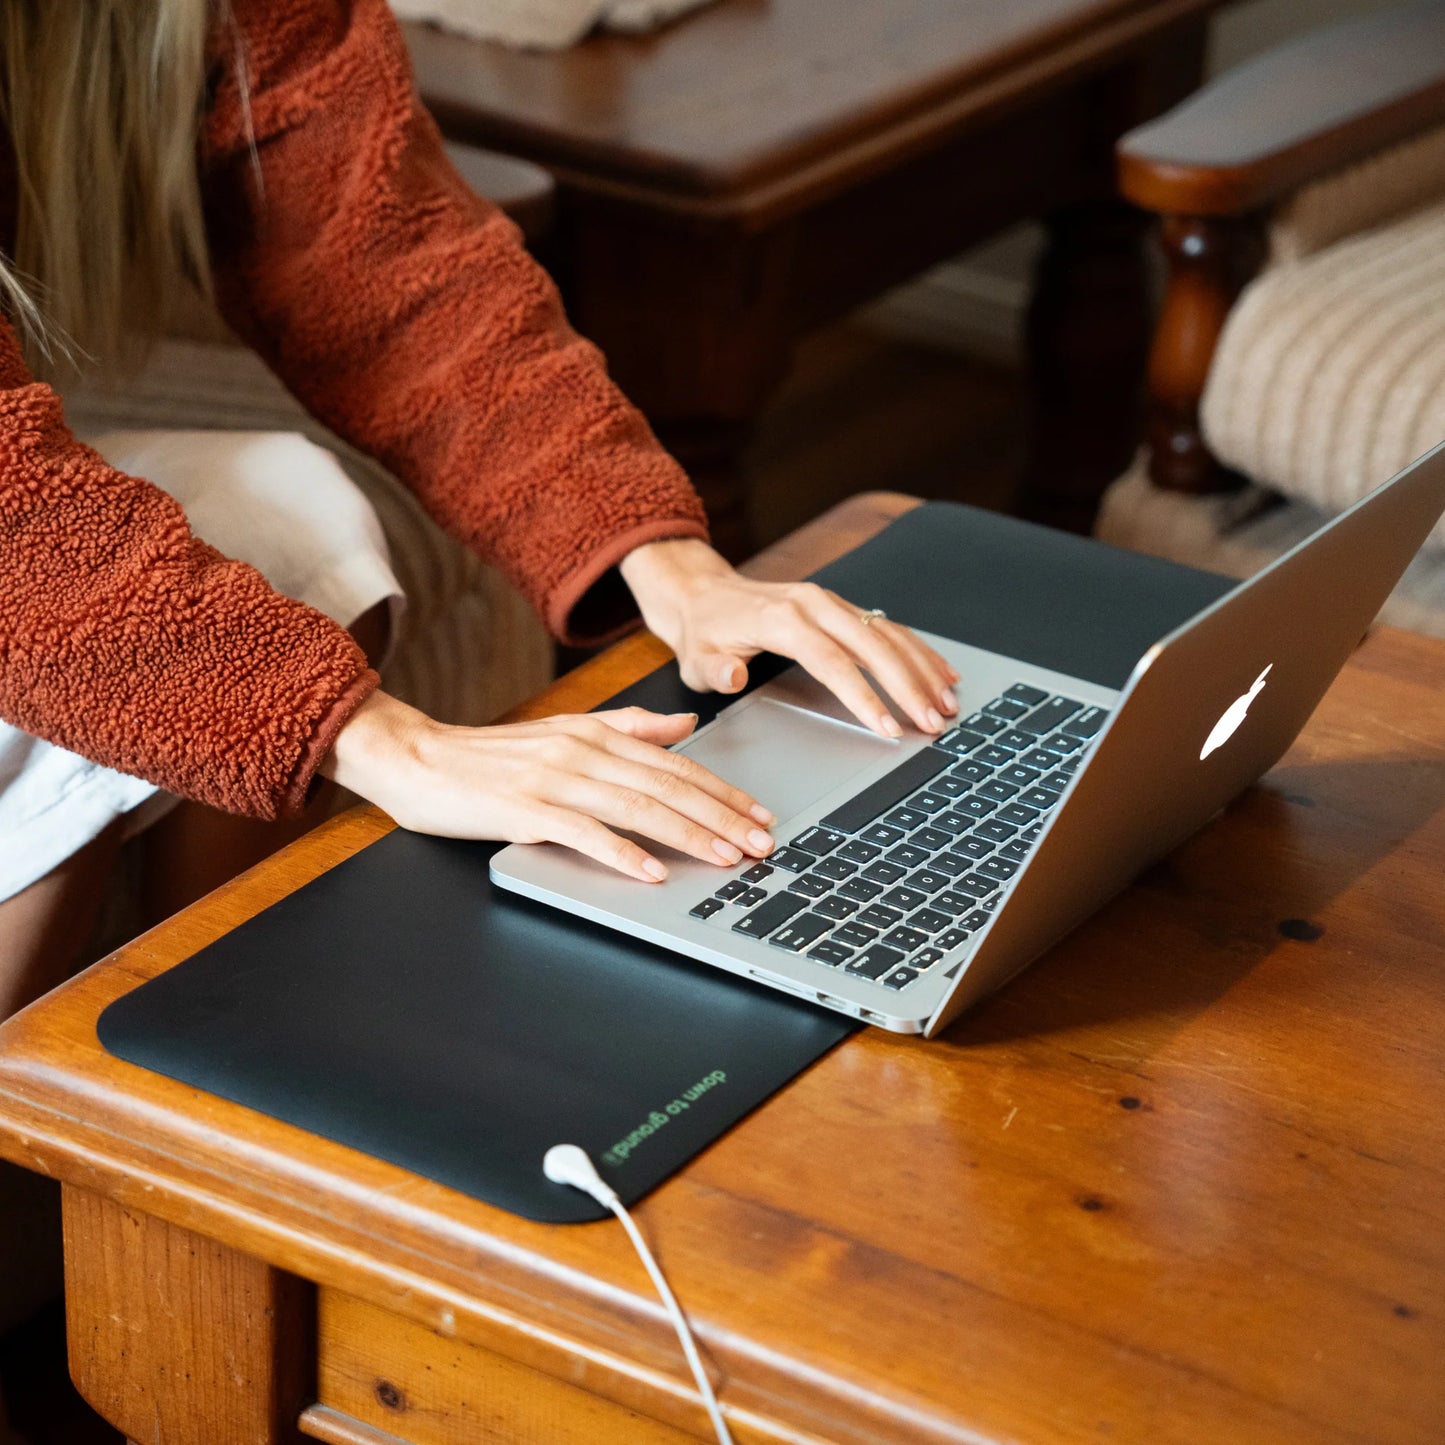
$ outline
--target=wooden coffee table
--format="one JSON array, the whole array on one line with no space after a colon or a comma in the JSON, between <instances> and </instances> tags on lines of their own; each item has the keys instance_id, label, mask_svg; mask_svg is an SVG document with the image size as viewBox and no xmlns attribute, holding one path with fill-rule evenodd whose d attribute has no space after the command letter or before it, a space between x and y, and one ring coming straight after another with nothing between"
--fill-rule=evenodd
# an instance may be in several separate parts
<instances>
[{"instance_id":1,"label":"wooden coffee table","mask_svg":"<svg viewBox=\"0 0 1445 1445\"><path fill-rule=\"evenodd\" d=\"M1003 991L930 1043L867 1030L839 1046L644 1201L638 1214L699 1332L740 1442L1227 1442L1439 1442L1445 1420L1445 966L1445 732L1445 644L1382 628L1361 647L1291 752L1260 786ZM106 1055L94 1029L104 1006L382 835L390 824L371 809L338 820L98 965L0 1029L0 1154L64 1183L71 1371L95 1408L143 1445L261 1445L309 1438L341 1445L469 1445L486 1441L645 1445L707 1437L707 1423L669 1328L619 1225L540 1226ZM774 575L796 575L872 532L908 500L865 497L802 531L764 562ZM589 707L658 662L659 645L638 638L562 680L527 711Z\"/></svg>"},{"instance_id":2,"label":"wooden coffee table","mask_svg":"<svg viewBox=\"0 0 1445 1445\"><path fill-rule=\"evenodd\" d=\"M1036 402L1045 415L1028 469L1034 511L1079 522L1133 454L1150 317L1139 216L1115 201L1113 143L1124 131L1170 107L1198 84L1206 19L1224 0L721 0L645 39L600 35L558 55L520 52L407 26L421 93L449 136L529 159L553 171L560 189L555 261L575 323L602 347L617 378L695 474L724 549L745 553L745 529L733 462L753 420L787 369L796 338L1017 220L1044 216L1051 230L1030 322Z\"/></svg>"}]
</instances>

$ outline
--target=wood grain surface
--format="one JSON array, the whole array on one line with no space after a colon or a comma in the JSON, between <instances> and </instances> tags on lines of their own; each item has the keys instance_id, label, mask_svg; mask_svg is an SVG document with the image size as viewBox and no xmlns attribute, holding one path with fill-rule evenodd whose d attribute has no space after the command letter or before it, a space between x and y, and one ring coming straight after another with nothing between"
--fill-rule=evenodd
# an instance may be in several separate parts
<instances>
[{"instance_id":1,"label":"wood grain surface","mask_svg":"<svg viewBox=\"0 0 1445 1445\"><path fill-rule=\"evenodd\" d=\"M1366 640L1289 754L1264 782L1013 983L931 1043L867 1031L835 1050L646 1199L641 1221L698 1330L740 1441L835 1441L1438 1442L1445 1422L1445 1085L1441 867L1445 864L1445 645L1383 628ZM97 1305L134 1321L178 1307L167 1278L106 1235L124 1219L173 1239L199 1237L318 1286L327 1327L295 1348L325 1347L327 1391L303 1417L309 1437L384 1445L406 1412L351 1414L380 1383L434 1407L414 1439L486 1438L486 1359L501 1356L499 1396L534 1371L596 1411L634 1412L650 1422L643 1439L708 1429L673 1336L620 1226L538 1226L106 1055L93 1028L104 1006L382 834L388 821L365 809L338 820L98 965L0 1028L0 1153L110 1203L84 1243L116 1272ZM587 707L652 665L660 650L638 638L563 680L537 707ZM146 1388L167 1445L218 1440L184 1429L183 1383L152 1351ZM255 1288L222 1289L227 1308L255 1315ZM427 1377L451 1361L477 1390ZM464 1399L478 1430L455 1434Z\"/></svg>"}]
</instances>

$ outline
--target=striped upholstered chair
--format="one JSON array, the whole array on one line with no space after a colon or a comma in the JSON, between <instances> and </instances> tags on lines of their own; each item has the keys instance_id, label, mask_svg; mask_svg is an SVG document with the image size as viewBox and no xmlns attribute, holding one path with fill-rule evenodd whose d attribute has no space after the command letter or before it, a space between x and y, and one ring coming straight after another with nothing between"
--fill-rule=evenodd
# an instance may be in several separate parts
<instances>
[{"instance_id":1,"label":"striped upholstered chair","mask_svg":"<svg viewBox=\"0 0 1445 1445\"><path fill-rule=\"evenodd\" d=\"M1170 275L1150 365L1150 418L1145 446L1131 471L1108 489L1095 529L1104 540L1237 575L1251 573L1445 437L1445 0L1428 0L1332 27L1262 55L1217 79L1171 113L1125 137L1120 145L1120 183L1127 198L1160 215ZM1386 609L1387 621L1445 636L1445 529L1441 526Z\"/></svg>"}]
</instances>

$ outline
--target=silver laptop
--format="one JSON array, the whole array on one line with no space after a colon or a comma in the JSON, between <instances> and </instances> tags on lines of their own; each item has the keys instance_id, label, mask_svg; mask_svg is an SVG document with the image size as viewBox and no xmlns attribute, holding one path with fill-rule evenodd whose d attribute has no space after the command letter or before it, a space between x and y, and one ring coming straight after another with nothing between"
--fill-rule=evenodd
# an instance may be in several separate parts
<instances>
[{"instance_id":1,"label":"silver laptop","mask_svg":"<svg viewBox=\"0 0 1445 1445\"><path fill-rule=\"evenodd\" d=\"M1445 508L1445 450L1443 444L1149 649L1121 692L930 634L922 635L959 670L960 724L938 740L916 735L891 744L865 729L798 666L729 706L678 748L762 801L778 815L779 850L762 862L747 860L730 872L675 854L663 885L640 885L556 845L513 845L498 852L490 865L496 884L889 1030L933 1035L967 1006L1011 977L1209 819L1273 765L1293 741Z\"/></svg>"}]
</instances>

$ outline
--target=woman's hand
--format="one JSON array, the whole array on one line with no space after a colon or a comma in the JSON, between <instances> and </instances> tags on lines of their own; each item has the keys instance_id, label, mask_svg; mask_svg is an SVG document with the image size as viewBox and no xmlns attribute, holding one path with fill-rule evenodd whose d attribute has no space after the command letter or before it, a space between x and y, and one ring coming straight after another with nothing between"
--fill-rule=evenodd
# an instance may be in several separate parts
<instances>
[{"instance_id":1,"label":"woman's hand","mask_svg":"<svg viewBox=\"0 0 1445 1445\"><path fill-rule=\"evenodd\" d=\"M644 544L625 557L620 568L650 630L670 646L678 658L684 682L696 691L738 692L747 682L747 661L764 650L792 658L828 688L866 725L885 737L900 737L901 727L862 674L865 669L923 732L938 733L945 727L944 716L958 712L951 685L960 679L949 664L905 627L881 618L864 625L862 609L811 583L779 584L745 579L704 541L687 539Z\"/></svg>"},{"instance_id":2,"label":"woman's hand","mask_svg":"<svg viewBox=\"0 0 1445 1445\"><path fill-rule=\"evenodd\" d=\"M471 728L442 725L387 694L376 691L347 721L320 770L386 811L404 828L442 836L563 844L637 879L653 882L666 878L666 867L639 844L612 831L619 827L721 867L772 852L774 841L764 828L775 820L764 806L684 756L664 751L690 734L697 720L693 714L662 716L635 707L581 716L566 715L518 725Z\"/></svg>"}]
</instances>

